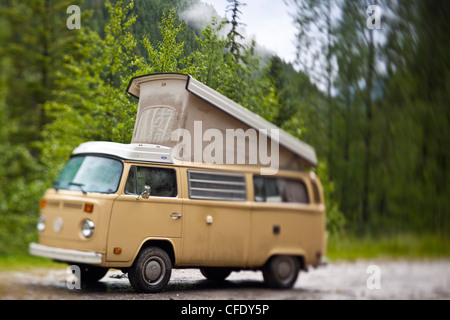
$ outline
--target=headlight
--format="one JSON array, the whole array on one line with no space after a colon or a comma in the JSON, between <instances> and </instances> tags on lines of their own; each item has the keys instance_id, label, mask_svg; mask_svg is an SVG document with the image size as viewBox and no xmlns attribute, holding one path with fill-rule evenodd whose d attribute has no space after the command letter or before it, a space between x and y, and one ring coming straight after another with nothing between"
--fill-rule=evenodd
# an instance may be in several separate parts
<instances>
[{"instance_id":1,"label":"headlight","mask_svg":"<svg viewBox=\"0 0 450 320\"><path fill-rule=\"evenodd\" d=\"M46 220L45 215L41 214L40 213L39 219L37 225L37 230L40 232L44 231L46 226Z\"/></svg>"},{"instance_id":2,"label":"headlight","mask_svg":"<svg viewBox=\"0 0 450 320\"><path fill-rule=\"evenodd\" d=\"M94 233L95 227L94 223L90 220L89 219L85 219L82 225L81 232L83 236L87 238L91 238L92 237Z\"/></svg>"}]
</instances>

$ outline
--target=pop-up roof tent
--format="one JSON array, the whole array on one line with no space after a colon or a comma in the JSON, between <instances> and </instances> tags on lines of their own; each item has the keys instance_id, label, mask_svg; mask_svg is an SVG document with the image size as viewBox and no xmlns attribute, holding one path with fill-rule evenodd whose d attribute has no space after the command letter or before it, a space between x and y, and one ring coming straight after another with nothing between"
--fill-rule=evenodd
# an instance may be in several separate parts
<instances>
[{"instance_id":1,"label":"pop-up roof tent","mask_svg":"<svg viewBox=\"0 0 450 320\"><path fill-rule=\"evenodd\" d=\"M139 103L133 136L131 143L152 144L175 148L179 151L173 153L174 157L183 160L198 162L213 162L204 159L209 155L213 158L215 163L260 165L261 166L273 166L274 161L269 162L267 157L280 156L276 160L279 169L291 169L298 170L317 165L316 153L313 148L250 111L188 75L171 73L169 74L153 74L133 78L130 82L126 92L139 99Z\"/></svg>"}]
</instances>

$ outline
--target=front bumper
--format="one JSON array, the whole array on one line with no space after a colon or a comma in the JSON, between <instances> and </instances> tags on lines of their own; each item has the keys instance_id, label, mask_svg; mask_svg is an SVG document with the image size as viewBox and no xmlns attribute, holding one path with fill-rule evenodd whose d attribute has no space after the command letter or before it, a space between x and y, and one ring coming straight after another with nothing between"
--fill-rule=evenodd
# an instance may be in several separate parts
<instances>
[{"instance_id":1,"label":"front bumper","mask_svg":"<svg viewBox=\"0 0 450 320\"><path fill-rule=\"evenodd\" d=\"M103 255L100 253L66 249L47 246L35 243L29 243L29 253L32 255L41 257L50 258L59 261L75 263L92 264L101 264L103 260Z\"/></svg>"}]
</instances>

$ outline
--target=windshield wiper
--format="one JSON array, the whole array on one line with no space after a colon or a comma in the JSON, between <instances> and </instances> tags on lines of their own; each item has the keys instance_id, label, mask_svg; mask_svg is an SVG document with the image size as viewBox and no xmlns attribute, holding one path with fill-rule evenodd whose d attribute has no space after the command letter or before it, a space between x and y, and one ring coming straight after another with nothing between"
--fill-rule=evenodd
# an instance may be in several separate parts
<instances>
[{"instance_id":1,"label":"windshield wiper","mask_svg":"<svg viewBox=\"0 0 450 320\"><path fill-rule=\"evenodd\" d=\"M88 193L83 189L84 185L85 184L79 183L70 182L69 185L72 186L78 186L82 192L82 193L86 195Z\"/></svg>"}]
</instances>

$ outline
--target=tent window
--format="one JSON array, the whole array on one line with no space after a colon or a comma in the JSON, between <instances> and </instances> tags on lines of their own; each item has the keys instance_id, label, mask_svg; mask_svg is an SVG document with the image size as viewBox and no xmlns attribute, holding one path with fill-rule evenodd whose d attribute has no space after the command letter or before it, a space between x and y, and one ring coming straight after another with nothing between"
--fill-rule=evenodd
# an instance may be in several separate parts
<instances>
[{"instance_id":1,"label":"tent window","mask_svg":"<svg viewBox=\"0 0 450 320\"><path fill-rule=\"evenodd\" d=\"M176 109L168 106L155 106L146 108L145 108L139 116L135 130L132 143L164 144L171 141L171 136L172 132L175 128L177 117Z\"/></svg>"},{"instance_id":2,"label":"tent window","mask_svg":"<svg viewBox=\"0 0 450 320\"><path fill-rule=\"evenodd\" d=\"M235 174L200 171L195 171L189 170L188 173L189 193L189 197L193 199L224 200L241 201L245 201L247 198L245 178L244 174Z\"/></svg>"},{"instance_id":3,"label":"tent window","mask_svg":"<svg viewBox=\"0 0 450 320\"><path fill-rule=\"evenodd\" d=\"M295 179L291 179L276 177L254 176L254 186L255 202L271 202L280 203L284 202L293 203L309 203L309 198L306 186L303 181Z\"/></svg>"}]
</instances>

